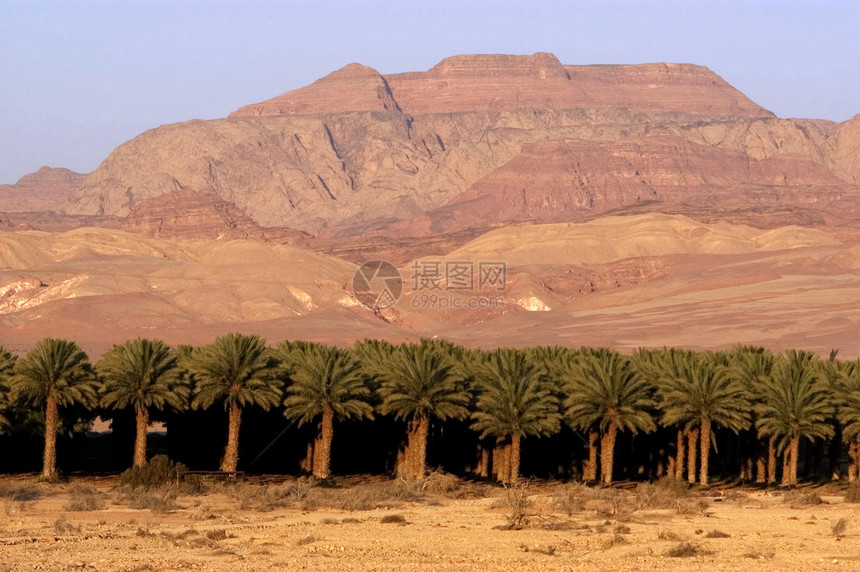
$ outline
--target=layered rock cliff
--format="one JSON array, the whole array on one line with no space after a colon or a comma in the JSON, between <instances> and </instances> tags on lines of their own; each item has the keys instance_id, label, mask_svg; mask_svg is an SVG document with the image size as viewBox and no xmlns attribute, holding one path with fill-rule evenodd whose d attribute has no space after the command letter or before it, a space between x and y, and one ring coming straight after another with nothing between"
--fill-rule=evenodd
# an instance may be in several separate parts
<instances>
[{"instance_id":1,"label":"layered rock cliff","mask_svg":"<svg viewBox=\"0 0 860 572\"><path fill-rule=\"evenodd\" d=\"M426 72L385 75L354 63L304 88L240 109L227 119L189 122L152 129L116 149L87 179L64 209L70 214L128 216L136 204L191 188L230 203L260 227L289 227L334 239L371 233L394 237L431 235L510 221L563 221L653 201L693 209L796 207L845 214L856 198L860 171L860 118L839 124L824 121L777 119L706 68L684 64L648 64L636 66L565 66L549 53L529 56L459 56L446 59ZM198 226L213 223L226 233L237 218L205 215Z\"/></svg>"}]
</instances>

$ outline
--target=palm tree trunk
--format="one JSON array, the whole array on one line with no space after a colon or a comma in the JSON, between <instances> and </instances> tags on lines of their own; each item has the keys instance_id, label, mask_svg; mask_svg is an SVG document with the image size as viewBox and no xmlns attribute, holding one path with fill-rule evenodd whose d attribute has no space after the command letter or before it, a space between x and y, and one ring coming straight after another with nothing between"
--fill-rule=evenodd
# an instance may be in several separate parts
<instances>
[{"instance_id":1,"label":"palm tree trunk","mask_svg":"<svg viewBox=\"0 0 860 572\"><path fill-rule=\"evenodd\" d=\"M793 437L790 442L791 452L791 485L796 486L798 482L798 464L799 442L800 438L799 435Z\"/></svg>"},{"instance_id":2,"label":"palm tree trunk","mask_svg":"<svg viewBox=\"0 0 860 572\"><path fill-rule=\"evenodd\" d=\"M768 442L768 457L767 480L767 484L775 484L776 482L777 461L776 446L776 436L770 436Z\"/></svg>"},{"instance_id":3,"label":"palm tree trunk","mask_svg":"<svg viewBox=\"0 0 860 572\"><path fill-rule=\"evenodd\" d=\"M417 422L414 418L407 422L407 438L402 450L398 451L396 470L398 478L407 479L411 479L412 468L414 464L413 460L413 456L415 445L415 427Z\"/></svg>"},{"instance_id":4,"label":"palm tree trunk","mask_svg":"<svg viewBox=\"0 0 860 572\"><path fill-rule=\"evenodd\" d=\"M507 443L505 438L499 437L497 439L495 448L493 454L493 469L497 480L501 482L507 482L509 478L510 463L509 458L509 444Z\"/></svg>"},{"instance_id":5,"label":"palm tree trunk","mask_svg":"<svg viewBox=\"0 0 860 572\"><path fill-rule=\"evenodd\" d=\"M831 441L829 451L829 462L832 481L838 481L841 477L842 454L843 444L842 431L841 424L835 423L835 431L833 439Z\"/></svg>"},{"instance_id":6,"label":"palm tree trunk","mask_svg":"<svg viewBox=\"0 0 860 572\"><path fill-rule=\"evenodd\" d=\"M679 429L677 433L676 458L675 463L675 478L680 480L683 479L684 473L685 449L685 438L683 430Z\"/></svg>"},{"instance_id":7,"label":"palm tree trunk","mask_svg":"<svg viewBox=\"0 0 860 572\"><path fill-rule=\"evenodd\" d=\"M236 472L238 464L239 436L242 412L241 408L236 405L231 405L229 411L228 439L225 451L225 455L220 469L225 472Z\"/></svg>"},{"instance_id":8,"label":"palm tree trunk","mask_svg":"<svg viewBox=\"0 0 860 572\"><path fill-rule=\"evenodd\" d=\"M330 475L331 444L333 437L333 426L334 412L329 406L323 409L319 432L317 436L314 448L313 475L319 479L327 479Z\"/></svg>"},{"instance_id":9,"label":"palm tree trunk","mask_svg":"<svg viewBox=\"0 0 860 572\"><path fill-rule=\"evenodd\" d=\"M145 465L147 460L146 455L147 432L149 424L149 417L147 407L139 406L136 412L136 435L133 462L134 467Z\"/></svg>"},{"instance_id":10,"label":"palm tree trunk","mask_svg":"<svg viewBox=\"0 0 860 572\"><path fill-rule=\"evenodd\" d=\"M602 481L604 485L611 485L613 476L614 451L617 429L615 422L611 421L608 428L601 441L601 465Z\"/></svg>"},{"instance_id":11,"label":"palm tree trunk","mask_svg":"<svg viewBox=\"0 0 860 572\"><path fill-rule=\"evenodd\" d=\"M767 480L767 475L768 461L764 454L764 448L761 439L756 438L756 482L763 485Z\"/></svg>"},{"instance_id":12,"label":"palm tree trunk","mask_svg":"<svg viewBox=\"0 0 860 572\"><path fill-rule=\"evenodd\" d=\"M584 471L584 481L588 482L597 480L597 466L598 462L597 451L597 443L600 435L596 429L589 430L588 439L588 459L585 464Z\"/></svg>"},{"instance_id":13,"label":"palm tree trunk","mask_svg":"<svg viewBox=\"0 0 860 572\"><path fill-rule=\"evenodd\" d=\"M58 427L58 405L53 395L49 392L47 397L46 404L45 441L42 477L46 479L53 479L56 475L56 442Z\"/></svg>"},{"instance_id":14,"label":"palm tree trunk","mask_svg":"<svg viewBox=\"0 0 860 572\"><path fill-rule=\"evenodd\" d=\"M300 463L300 467L302 471L309 473L313 472L314 456L314 452L315 440L308 443L306 451L306 455Z\"/></svg>"},{"instance_id":15,"label":"palm tree trunk","mask_svg":"<svg viewBox=\"0 0 860 572\"><path fill-rule=\"evenodd\" d=\"M511 435L510 456L509 482L513 483L517 482L519 475L521 438L517 435Z\"/></svg>"},{"instance_id":16,"label":"palm tree trunk","mask_svg":"<svg viewBox=\"0 0 860 572\"><path fill-rule=\"evenodd\" d=\"M479 455L478 465L476 473L482 478L486 478L489 476L490 456L490 450L484 443L480 443L478 447L479 449L478 453Z\"/></svg>"},{"instance_id":17,"label":"palm tree trunk","mask_svg":"<svg viewBox=\"0 0 860 572\"><path fill-rule=\"evenodd\" d=\"M413 453L412 478L419 479L423 479L426 473L426 460L427 442L429 430L429 418L421 417L416 420L415 435L415 445Z\"/></svg>"},{"instance_id":18,"label":"palm tree trunk","mask_svg":"<svg viewBox=\"0 0 860 572\"><path fill-rule=\"evenodd\" d=\"M695 484L696 480L697 444L698 446L699 433L699 429L692 429L687 436L688 440L687 445L687 476L689 485Z\"/></svg>"},{"instance_id":19,"label":"palm tree trunk","mask_svg":"<svg viewBox=\"0 0 860 572\"><path fill-rule=\"evenodd\" d=\"M781 485L785 487L791 485L791 465L790 467L791 447L789 443L786 447L783 453L783 471Z\"/></svg>"},{"instance_id":20,"label":"palm tree trunk","mask_svg":"<svg viewBox=\"0 0 860 572\"><path fill-rule=\"evenodd\" d=\"M701 430L700 469L700 474L699 481L701 486L708 486L709 457L711 442L711 432L710 421L702 418L701 425Z\"/></svg>"},{"instance_id":21,"label":"palm tree trunk","mask_svg":"<svg viewBox=\"0 0 860 572\"><path fill-rule=\"evenodd\" d=\"M849 445L849 458L848 481L853 482L857 480L860 475L860 446L855 442L851 442Z\"/></svg>"}]
</instances>

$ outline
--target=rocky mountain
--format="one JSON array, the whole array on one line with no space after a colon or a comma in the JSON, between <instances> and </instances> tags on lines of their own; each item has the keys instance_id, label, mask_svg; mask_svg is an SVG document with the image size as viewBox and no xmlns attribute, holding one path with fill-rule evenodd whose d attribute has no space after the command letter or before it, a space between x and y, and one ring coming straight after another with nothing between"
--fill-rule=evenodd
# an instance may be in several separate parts
<instances>
[{"instance_id":1,"label":"rocky mountain","mask_svg":"<svg viewBox=\"0 0 860 572\"><path fill-rule=\"evenodd\" d=\"M777 119L706 68L685 64L650 64L622 66L573 66L561 64L553 55L540 53L529 56L455 56L424 72L385 75L353 63L310 85L234 112L229 118L169 125L150 130L117 148L86 180L63 209L71 215L128 217L139 203L158 210L155 199L160 197L175 210L185 188L224 201L216 217L211 209L194 223L194 198L182 226L206 236L252 236L237 227L287 228L310 233L327 249L360 247L369 236L395 242L415 238L439 243L440 234L459 233L466 239L493 225L521 221L556 222L582 220L607 212L664 205L667 211L719 218L721 209L762 227L828 217L855 218L860 171L860 117L844 123L797 119ZM141 222L139 213L126 226L153 232L153 222ZM238 209L225 218L227 207ZM766 219L755 219L765 209Z\"/></svg>"},{"instance_id":2,"label":"rocky mountain","mask_svg":"<svg viewBox=\"0 0 860 572\"><path fill-rule=\"evenodd\" d=\"M38 171L24 176L16 183L12 185L0 185L0 211L11 212L52 211L60 210L62 206L84 182L86 175L77 173L63 168L52 168L44 165Z\"/></svg>"},{"instance_id":3,"label":"rocky mountain","mask_svg":"<svg viewBox=\"0 0 860 572\"><path fill-rule=\"evenodd\" d=\"M537 53L533 55L465 55L446 58L428 71L383 75L369 67L353 63L305 87L257 104L248 105L234 112L230 117L253 116L326 114L354 111L379 111L397 109L409 115L509 110L526 108L559 109L621 107L638 111L670 110L729 117L773 117L771 113L759 107L707 68L686 64L605 65L563 66L553 54Z\"/></svg>"}]
</instances>

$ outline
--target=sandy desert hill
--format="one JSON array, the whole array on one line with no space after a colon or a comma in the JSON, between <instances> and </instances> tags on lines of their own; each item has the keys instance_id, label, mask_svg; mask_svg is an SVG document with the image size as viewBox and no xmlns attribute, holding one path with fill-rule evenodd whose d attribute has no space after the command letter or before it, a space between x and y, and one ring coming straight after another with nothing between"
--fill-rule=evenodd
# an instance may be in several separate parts
<instances>
[{"instance_id":1,"label":"sandy desert hill","mask_svg":"<svg viewBox=\"0 0 860 572\"><path fill-rule=\"evenodd\" d=\"M89 176L44 168L32 178L46 183L0 187L0 343L19 352L46 335L75 337L96 353L129 336L157 336L173 343L203 343L230 329L259 333L271 339L302 338L345 344L370 336L402 341L436 335L471 345L604 344L625 349L646 346L726 347L738 342L826 351L837 346L845 356L860 356L858 306L860 277L860 115L841 124L818 120L776 118L705 67L684 64L570 66L542 53L526 56L481 55L449 57L427 71L385 75L353 63L307 86L238 110L226 118L160 126L122 144ZM452 262L505 262L506 280L499 292L439 290L449 300L494 294L500 301L490 308L429 307L411 278L419 265ZM358 304L350 288L357 263L386 258L401 268L405 294L395 306L375 312Z\"/></svg>"}]
</instances>

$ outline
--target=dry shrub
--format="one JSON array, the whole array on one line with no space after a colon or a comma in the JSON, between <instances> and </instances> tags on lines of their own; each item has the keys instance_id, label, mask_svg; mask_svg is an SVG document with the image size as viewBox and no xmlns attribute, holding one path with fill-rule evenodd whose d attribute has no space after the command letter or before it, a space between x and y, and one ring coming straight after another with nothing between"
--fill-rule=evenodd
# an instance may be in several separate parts
<instances>
[{"instance_id":1,"label":"dry shrub","mask_svg":"<svg viewBox=\"0 0 860 572\"><path fill-rule=\"evenodd\" d=\"M831 530L834 537L838 540L844 537L848 525L848 521L844 518L840 518L840 519L831 525Z\"/></svg>"},{"instance_id":2,"label":"dry shrub","mask_svg":"<svg viewBox=\"0 0 860 572\"><path fill-rule=\"evenodd\" d=\"M537 545L531 547L527 544L523 543L524 544L520 544L520 549L524 552L533 552L543 554L550 556L554 556L559 548L555 545L551 545L544 547Z\"/></svg>"},{"instance_id":3,"label":"dry shrub","mask_svg":"<svg viewBox=\"0 0 860 572\"><path fill-rule=\"evenodd\" d=\"M530 509L534 502L530 499L531 485L527 482L522 482L505 486L505 494L501 500L506 511L507 524L499 528L508 530L519 530L528 526L531 522L533 515Z\"/></svg>"},{"instance_id":4,"label":"dry shrub","mask_svg":"<svg viewBox=\"0 0 860 572\"><path fill-rule=\"evenodd\" d=\"M624 544L628 542L627 538L620 534L615 533L602 544L602 549L606 550L614 546Z\"/></svg>"},{"instance_id":5,"label":"dry shrub","mask_svg":"<svg viewBox=\"0 0 860 572\"><path fill-rule=\"evenodd\" d=\"M661 540L677 541L681 541L682 537L676 533L672 531L664 529L660 529L662 530L658 531L657 538Z\"/></svg>"},{"instance_id":6,"label":"dry shrub","mask_svg":"<svg viewBox=\"0 0 860 572\"><path fill-rule=\"evenodd\" d=\"M615 527L614 531L618 534L629 534L633 531L631 529L628 525L622 524L617 524Z\"/></svg>"},{"instance_id":7,"label":"dry shrub","mask_svg":"<svg viewBox=\"0 0 860 572\"><path fill-rule=\"evenodd\" d=\"M70 523L66 520L64 516L62 516L54 521L54 529L55 535L60 536L71 534L79 534L82 529L81 525L74 525Z\"/></svg>"},{"instance_id":8,"label":"dry shrub","mask_svg":"<svg viewBox=\"0 0 860 572\"><path fill-rule=\"evenodd\" d=\"M0 482L0 498L7 498L16 502L31 502L37 500L42 497L42 492L37 486L30 484L21 484Z\"/></svg>"},{"instance_id":9,"label":"dry shrub","mask_svg":"<svg viewBox=\"0 0 860 572\"><path fill-rule=\"evenodd\" d=\"M846 490L845 501L851 503L860 503L860 481L855 481L848 486Z\"/></svg>"},{"instance_id":10,"label":"dry shrub","mask_svg":"<svg viewBox=\"0 0 860 572\"><path fill-rule=\"evenodd\" d=\"M774 558L775 552L771 550L763 549L755 547L745 552L743 556L747 558L754 559L769 560Z\"/></svg>"},{"instance_id":11,"label":"dry shrub","mask_svg":"<svg viewBox=\"0 0 860 572\"><path fill-rule=\"evenodd\" d=\"M123 472L120 476L119 482L120 486L128 486L133 488L142 487L148 488L157 487L176 481L178 473L188 470L186 466L180 463L176 463L171 460L165 455L156 455L143 465L133 467Z\"/></svg>"},{"instance_id":12,"label":"dry shrub","mask_svg":"<svg viewBox=\"0 0 860 572\"><path fill-rule=\"evenodd\" d=\"M638 509L676 509L678 505L684 501L689 500L692 495L688 485L680 480L672 478L664 478L652 483L641 483L637 486L634 494L636 504Z\"/></svg>"},{"instance_id":13,"label":"dry shrub","mask_svg":"<svg viewBox=\"0 0 860 572\"><path fill-rule=\"evenodd\" d=\"M708 532L705 536L705 538L728 538L732 537L727 533L716 529Z\"/></svg>"},{"instance_id":14,"label":"dry shrub","mask_svg":"<svg viewBox=\"0 0 860 572\"><path fill-rule=\"evenodd\" d=\"M205 533L207 538L211 540L217 541L225 539L229 537L224 529L216 529L214 530L210 530Z\"/></svg>"},{"instance_id":15,"label":"dry shrub","mask_svg":"<svg viewBox=\"0 0 860 572\"><path fill-rule=\"evenodd\" d=\"M104 495L91 486L83 484L74 484L69 489L70 499L66 506L66 510L74 512L81 511L94 511L103 510L105 506Z\"/></svg>"},{"instance_id":16,"label":"dry shrub","mask_svg":"<svg viewBox=\"0 0 860 572\"><path fill-rule=\"evenodd\" d=\"M119 501L133 509L144 510L148 509L157 514L164 514L176 508L177 493L174 487L164 487L160 488L125 488L120 492Z\"/></svg>"},{"instance_id":17,"label":"dry shrub","mask_svg":"<svg viewBox=\"0 0 860 572\"><path fill-rule=\"evenodd\" d=\"M586 501L590 493L588 487L577 483L572 483L567 485L553 495L552 501L552 505L554 509L569 516L585 510L586 506Z\"/></svg>"},{"instance_id":18,"label":"dry shrub","mask_svg":"<svg viewBox=\"0 0 860 572\"><path fill-rule=\"evenodd\" d=\"M804 492L796 490L787 491L783 496L783 502L792 508L797 509L809 506L812 506L824 504L824 502L820 495L817 491L812 491Z\"/></svg>"},{"instance_id":19,"label":"dry shrub","mask_svg":"<svg viewBox=\"0 0 860 572\"><path fill-rule=\"evenodd\" d=\"M321 538L313 535L308 535L297 540L296 543L297 546L304 546L321 540Z\"/></svg>"},{"instance_id":20,"label":"dry shrub","mask_svg":"<svg viewBox=\"0 0 860 572\"><path fill-rule=\"evenodd\" d=\"M407 521L404 515L400 514L390 514L382 517L381 520L382 523L407 524Z\"/></svg>"},{"instance_id":21,"label":"dry shrub","mask_svg":"<svg viewBox=\"0 0 860 572\"><path fill-rule=\"evenodd\" d=\"M690 542L680 542L672 547L666 552L666 556L677 558L693 557L698 556L712 553L695 544Z\"/></svg>"}]
</instances>

